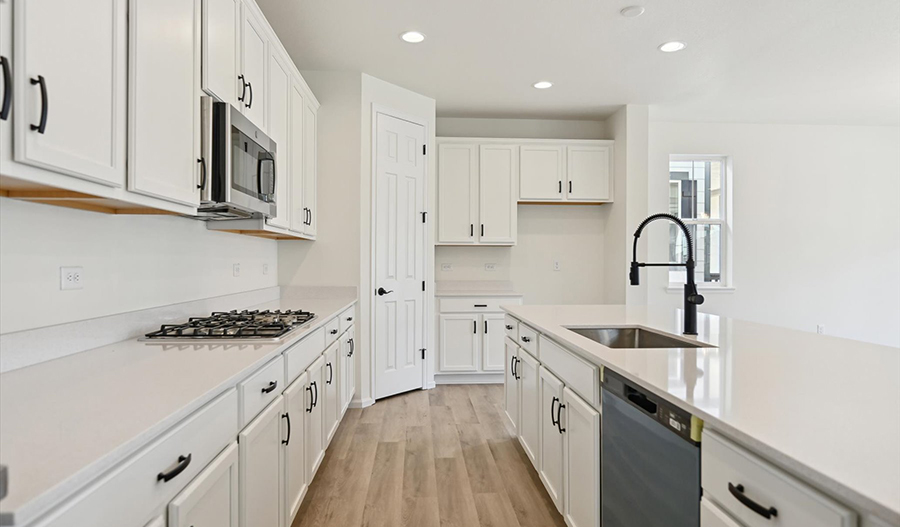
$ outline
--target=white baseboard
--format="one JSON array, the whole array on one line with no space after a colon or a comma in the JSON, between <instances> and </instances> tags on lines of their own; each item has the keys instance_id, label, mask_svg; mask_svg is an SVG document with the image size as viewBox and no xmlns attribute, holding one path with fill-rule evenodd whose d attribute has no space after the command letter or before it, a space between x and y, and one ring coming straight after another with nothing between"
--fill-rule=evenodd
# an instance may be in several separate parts
<instances>
[{"instance_id":1,"label":"white baseboard","mask_svg":"<svg viewBox=\"0 0 900 527\"><path fill-rule=\"evenodd\" d=\"M375 400L371 398L366 398L364 399L352 399L349 405L350 408L355 408L359 409L364 408L371 406L375 404Z\"/></svg>"},{"instance_id":2,"label":"white baseboard","mask_svg":"<svg viewBox=\"0 0 900 527\"><path fill-rule=\"evenodd\" d=\"M435 374L435 384L504 384L504 372L497 373L447 373Z\"/></svg>"}]
</instances>

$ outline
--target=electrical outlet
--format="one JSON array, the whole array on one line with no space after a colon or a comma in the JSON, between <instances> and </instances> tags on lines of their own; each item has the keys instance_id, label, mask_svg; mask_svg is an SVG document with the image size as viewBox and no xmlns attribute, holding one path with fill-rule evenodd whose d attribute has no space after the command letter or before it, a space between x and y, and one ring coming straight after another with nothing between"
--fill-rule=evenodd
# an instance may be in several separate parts
<instances>
[{"instance_id":1,"label":"electrical outlet","mask_svg":"<svg viewBox=\"0 0 900 527\"><path fill-rule=\"evenodd\" d=\"M824 335L825 333L825 326L821 324L819 324L818 326L817 324L816 330L817 334Z\"/></svg>"},{"instance_id":2,"label":"electrical outlet","mask_svg":"<svg viewBox=\"0 0 900 527\"><path fill-rule=\"evenodd\" d=\"M268 275L269 268L267 263L264 263L262 267L262 271L263 275Z\"/></svg>"},{"instance_id":3,"label":"electrical outlet","mask_svg":"<svg viewBox=\"0 0 900 527\"><path fill-rule=\"evenodd\" d=\"M559 271L561 270L561 266L559 261L554 261L553 270L555 271Z\"/></svg>"},{"instance_id":4,"label":"electrical outlet","mask_svg":"<svg viewBox=\"0 0 900 527\"><path fill-rule=\"evenodd\" d=\"M239 263L235 263L234 265L233 263L233 276L235 277L239 277L240 275L240 265Z\"/></svg>"},{"instance_id":5,"label":"electrical outlet","mask_svg":"<svg viewBox=\"0 0 900 527\"><path fill-rule=\"evenodd\" d=\"M452 264L450 263L442 263L441 266L441 271L443 271L448 272L453 270Z\"/></svg>"},{"instance_id":6,"label":"electrical outlet","mask_svg":"<svg viewBox=\"0 0 900 527\"><path fill-rule=\"evenodd\" d=\"M76 290L83 289L84 285L83 267L60 267L60 290Z\"/></svg>"},{"instance_id":7,"label":"electrical outlet","mask_svg":"<svg viewBox=\"0 0 900 527\"><path fill-rule=\"evenodd\" d=\"M494 263L486 263L484 267L485 267L485 271L496 271L496 264Z\"/></svg>"}]
</instances>

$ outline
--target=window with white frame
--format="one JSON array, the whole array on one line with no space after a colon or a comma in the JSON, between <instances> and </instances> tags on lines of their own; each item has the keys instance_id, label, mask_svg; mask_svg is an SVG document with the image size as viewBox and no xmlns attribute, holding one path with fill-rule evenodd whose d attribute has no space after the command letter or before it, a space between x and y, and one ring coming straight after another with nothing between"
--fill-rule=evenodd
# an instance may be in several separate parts
<instances>
[{"instance_id":1,"label":"window with white frame","mask_svg":"<svg viewBox=\"0 0 900 527\"><path fill-rule=\"evenodd\" d=\"M729 202L726 187L728 180L728 167L727 158L722 156L688 156L674 155L670 157L669 178L669 212L678 217L686 224L693 238L696 264L695 282L712 286L724 286L730 284L730 277L726 276L725 260L726 256L727 237L730 230L727 223ZM669 261L676 262L686 261L687 243L683 233L675 224L669 226ZM686 269L682 267L669 267L669 284L682 284L686 282Z\"/></svg>"}]
</instances>

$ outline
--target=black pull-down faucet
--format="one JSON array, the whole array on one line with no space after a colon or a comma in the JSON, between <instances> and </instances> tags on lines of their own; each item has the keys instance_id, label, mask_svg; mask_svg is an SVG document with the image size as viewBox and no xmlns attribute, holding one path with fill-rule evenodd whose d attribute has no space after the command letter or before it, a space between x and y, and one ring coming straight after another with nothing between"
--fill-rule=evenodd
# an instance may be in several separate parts
<instances>
[{"instance_id":1,"label":"black pull-down faucet","mask_svg":"<svg viewBox=\"0 0 900 527\"><path fill-rule=\"evenodd\" d=\"M633 256L630 269L630 282L633 287L639 285L639 267L653 267L684 266L687 271L687 280L684 287L684 325L683 334L688 335L697 335L697 305L704 303L704 297L698 293L694 276L695 264L693 242L690 232L685 224L674 215L666 213L659 213L650 216L641 222L634 233ZM686 237L688 246L686 263L638 263L637 258L637 245L641 234L646 225L657 219L668 219L680 227Z\"/></svg>"}]
</instances>

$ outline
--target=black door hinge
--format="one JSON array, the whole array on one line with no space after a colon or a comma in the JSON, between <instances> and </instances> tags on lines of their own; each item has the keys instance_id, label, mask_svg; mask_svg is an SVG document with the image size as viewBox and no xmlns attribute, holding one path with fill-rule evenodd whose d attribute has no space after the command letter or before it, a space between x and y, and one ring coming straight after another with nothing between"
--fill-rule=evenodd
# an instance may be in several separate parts
<instances>
[{"instance_id":1,"label":"black door hinge","mask_svg":"<svg viewBox=\"0 0 900 527\"><path fill-rule=\"evenodd\" d=\"M422 222L423 224L427 222L426 221L427 211L425 212L421 212L422 216Z\"/></svg>"},{"instance_id":2,"label":"black door hinge","mask_svg":"<svg viewBox=\"0 0 900 527\"><path fill-rule=\"evenodd\" d=\"M427 145L423 144L423 155L426 155L426 146Z\"/></svg>"},{"instance_id":3,"label":"black door hinge","mask_svg":"<svg viewBox=\"0 0 900 527\"><path fill-rule=\"evenodd\" d=\"M425 359L426 349L424 348L420 349L420 350L422 354L422 358L423 360Z\"/></svg>"},{"instance_id":4,"label":"black door hinge","mask_svg":"<svg viewBox=\"0 0 900 527\"><path fill-rule=\"evenodd\" d=\"M425 291L425 281L422 281L422 291Z\"/></svg>"}]
</instances>

